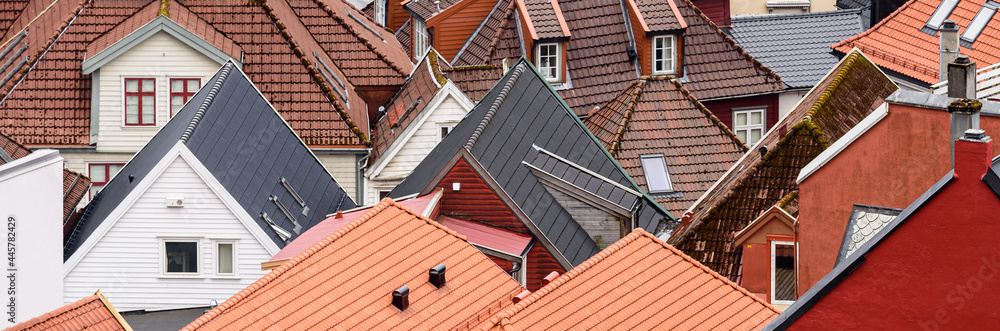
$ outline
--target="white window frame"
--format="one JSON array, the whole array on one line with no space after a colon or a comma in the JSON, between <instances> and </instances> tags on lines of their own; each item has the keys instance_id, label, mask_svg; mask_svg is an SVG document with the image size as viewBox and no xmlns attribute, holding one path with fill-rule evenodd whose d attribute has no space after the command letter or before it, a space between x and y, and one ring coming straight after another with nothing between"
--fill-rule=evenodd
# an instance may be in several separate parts
<instances>
[{"instance_id":1,"label":"white window frame","mask_svg":"<svg viewBox=\"0 0 1000 331\"><path fill-rule=\"evenodd\" d=\"M535 61L536 67L543 78L544 78L551 83L557 83L562 81L561 54L561 43L541 43L536 45L535 50ZM550 47L555 46L554 64L556 65L553 67L542 67L541 54L541 49L544 47ZM555 70L555 77L549 77L544 74L550 68Z\"/></svg>"},{"instance_id":2,"label":"white window frame","mask_svg":"<svg viewBox=\"0 0 1000 331\"><path fill-rule=\"evenodd\" d=\"M640 165L642 168L646 183L647 188L650 194L661 193L670 193L674 192L672 185L672 182L670 178L669 170L667 167L665 160L665 156L662 154L645 154L640 156ZM658 160L662 163L666 179L667 189L665 190L653 190L649 183L650 174L643 161L645 159L653 159Z\"/></svg>"},{"instance_id":3,"label":"white window frame","mask_svg":"<svg viewBox=\"0 0 1000 331\"><path fill-rule=\"evenodd\" d=\"M797 252L797 248L793 242L785 241L770 241L770 296L769 301L773 304L790 305L794 303L794 300L779 300L775 299L776 295L776 285L775 281L776 269L776 245L785 245L792 246Z\"/></svg>"},{"instance_id":4,"label":"white window frame","mask_svg":"<svg viewBox=\"0 0 1000 331\"><path fill-rule=\"evenodd\" d=\"M161 277L170 277L187 278L200 277L203 275L202 254L203 256L202 238L194 237L159 237L159 269ZM198 271L193 273L167 272L167 262L166 249L165 244L168 242L194 242L197 246L197 252L196 254Z\"/></svg>"},{"instance_id":5,"label":"white window frame","mask_svg":"<svg viewBox=\"0 0 1000 331\"><path fill-rule=\"evenodd\" d=\"M448 122L446 123L437 123L437 128L436 133L437 141L439 142L445 138L441 136L441 131L444 127L448 129L448 133L452 132L455 127L457 123L452 122Z\"/></svg>"},{"instance_id":6,"label":"white window frame","mask_svg":"<svg viewBox=\"0 0 1000 331\"><path fill-rule=\"evenodd\" d=\"M238 276L238 268L239 264L238 253L238 240L213 240L213 274L217 276L228 277L233 277ZM232 273L220 273L219 268L221 265L220 260L221 256L219 246L221 244L228 244L232 245Z\"/></svg>"},{"instance_id":7,"label":"white window frame","mask_svg":"<svg viewBox=\"0 0 1000 331\"><path fill-rule=\"evenodd\" d=\"M767 132L767 107L753 107L751 108L740 108L732 110L732 130L738 137L738 132L742 130L746 131L747 140L749 140L751 136L750 134L753 129L759 128L761 131L761 140ZM741 113L747 113L747 125L737 125L737 115ZM753 112L761 112L761 124L750 124ZM747 146L754 146L759 140L754 142L744 141Z\"/></svg>"},{"instance_id":8,"label":"white window frame","mask_svg":"<svg viewBox=\"0 0 1000 331\"><path fill-rule=\"evenodd\" d=\"M386 25L386 4L387 0L374 0L374 14L376 22L384 26Z\"/></svg>"},{"instance_id":9,"label":"white window frame","mask_svg":"<svg viewBox=\"0 0 1000 331\"><path fill-rule=\"evenodd\" d=\"M422 59L428 50L428 43L429 45L428 34L425 22L418 18L413 17L413 40L414 46L413 48L414 58L418 59Z\"/></svg>"},{"instance_id":10,"label":"white window frame","mask_svg":"<svg viewBox=\"0 0 1000 331\"><path fill-rule=\"evenodd\" d=\"M659 36L655 36L651 38L651 69L653 75L659 75L676 74L676 56L677 52L676 47L676 35L661 35ZM669 45L669 52L663 52L670 55L668 58L658 59L656 55L658 49L656 46L658 39L669 39L669 43L664 43L665 45ZM657 62L665 62L669 60L669 66L664 63L663 67L670 68L667 70L656 70L656 66Z\"/></svg>"}]
</instances>

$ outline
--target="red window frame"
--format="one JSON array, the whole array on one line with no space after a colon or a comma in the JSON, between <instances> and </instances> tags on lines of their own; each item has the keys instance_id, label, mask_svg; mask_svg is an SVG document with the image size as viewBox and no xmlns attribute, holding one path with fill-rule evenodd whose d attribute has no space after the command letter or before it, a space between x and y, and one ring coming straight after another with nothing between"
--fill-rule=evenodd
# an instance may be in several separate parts
<instances>
[{"instance_id":1,"label":"red window frame","mask_svg":"<svg viewBox=\"0 0 1000 331\"><path fill-rule=\"evenodd\" d=\"M185 104L200 90L201 86L201 78L171 78L168 87L170 91L170 100L169 98L170 105L169 110L171 119L175 114L173 107L173 101L174 97L182 97L183 99L181 105ZM181 81L182 83L183 91L176 92L172 89L175 81ZM188 89L189 85L187 84L192 81L198 81L198 89L192 90Z\"/></svg>"},{"instance_id":2,"label":"red window frame","mask_svg":"<svg viewBox=\"0 0 1000 331\"><path fill-rule=\"evenodd\" d=\"M124 81L123 89L125 97L123 103L124 122L126 126L156 126L156 113L155 109L156 101L156 97L155 78L126 78ZM127 109L128 105L128 97L133 96L137 97L137 122L133 123L129 122ZM148 96L153 97L153 103L152 119L143 119L143 105L142 98ZM137 92L129 92L127 88L129 82L136 81L137 83ZM143 92L143 84L148 84L152 84L152 92Z\"/></svg>"},{"instance_id":3,"label":"red window frame","mask_svg":"<svg viewBox=\"0 0 1000 331\"><path fill-rule=\"evenodd\" d=\"M124 167L125 163L88 163L87 166L88 176L92 179L91 183L91 187L88 193L90 199L92 199L94 194L94 188L103 188L114 177L110 172L110 166L117 166ZM92 172L94 166L103 166L104 176L104 181L93 181L94 175Z\"/></svg>"}]
</instances>

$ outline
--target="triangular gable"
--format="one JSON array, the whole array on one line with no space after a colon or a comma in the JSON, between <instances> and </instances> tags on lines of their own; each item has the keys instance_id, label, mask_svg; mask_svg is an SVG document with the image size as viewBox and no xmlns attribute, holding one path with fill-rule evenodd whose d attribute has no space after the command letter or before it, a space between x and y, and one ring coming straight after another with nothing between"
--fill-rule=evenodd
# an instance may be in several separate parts
<instances>
[{"instance_id":1,"label":"triangular gable","mask_svg":"<svg viewBox=\"0 0 1000 331\"><path fill-rule=\"evenodd\" d=\"M92 329L103 330L117 330L132 331L132 328L102 293L99 289L95 294L28 320L5 329L11 331L48 330Z\"/></svg>"},{"instance_id":2,"label":"triangular gable","mask_svg":"<svg viewBox=\"0 0 1000 331\"><path fill-rule=\"evenodd\" d=\"M792 235L794 230L795 217L787 213L784 209L776 205L769 209L745 228L736 234L734 240L734 246L739 246L748 239L755 234L765 226L769 224L780 224L786 226L788 231L785 233L776 233L774 234L788 235Z\"/></svg>"},{"instance_id":3,"label":"triangular gable","mask_svg":"<svg viewBox=\"0 0 1000 331\"><path fill-rule=\"evenodd\" d=\"M241 65L243 51L241 47L183 6L175 1L169 5L169 12L160 6L161 2L153 2L148 5L88 45L86 51L89 56L82 63L83 74L89 74L161 31L167 33L221 65L232 59Z\"/></svg>"}]
</instances>

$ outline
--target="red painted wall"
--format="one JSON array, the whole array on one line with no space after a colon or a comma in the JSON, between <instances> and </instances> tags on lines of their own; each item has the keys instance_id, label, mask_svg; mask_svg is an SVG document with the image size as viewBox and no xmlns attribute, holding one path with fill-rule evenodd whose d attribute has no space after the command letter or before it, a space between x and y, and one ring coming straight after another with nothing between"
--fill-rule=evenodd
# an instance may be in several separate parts
<instances>
[{"instance_id":1,"label":"red painted wall","mask_svg":"<svg viewBox=\"0 0 1000 331\"><path fill-rule=\"evenodd\" d=\"M956 145L956 179L866 256L866 260L795 322L789 330L810 330L834 328L844 330L868 329L901 330L974 330L995 329L1000 319L1000 312L996 308L1000 287L1000 227L995 215L1000 215L1000 200L981 179L985 173L995 152L994 142L978 143L959 141ZM938 143L948 145L947 140ZM929 176L936 180L941 176ZM987 134L1000 132L993 130Z\"/></svg>"},{"instance_id":2,"label":"red painted wall","mask_svg":"<svg viewBox=\"0 0 1000 331\"><path fill-rule=\"evenodd\" d=\"M778 94L770 94L768 95L763 95L743 97L722 100L708 101L702 101L703 105L731 129L733 124L733 118L732 113L733 109L737 109L749 107L767 107L766 122L766 131L773 127L779 119L778 100Z\"/></svg>"},{"instance_id":3,"label":"red painted wall","mask_svg":"<svg viewBox=\"0 0 1000 331\"><path fill-rule=\"evenodd\" d=\"M925 109L900 105L890 105L888 115L834 158L799 185L799 284L798 289L800 296L833 269L854 203L904 209L951 169L949 115L946 111ZM1000 137L1000 117L981 116L981 127L995 137ZM995 145L993 155L1000 154L1000 145Z\"/></svg>"},{"instance_id":4,"label":"red painted wall","mask_svg":"<svg viewBox=\"0 0 1000 331\"><path fill-rule=\"evenodd\" d=\"M692 3L701 10L704 14L710 18L712 22L721 27L730 26L730 9L729 0L691 0ZM679 1L681 0L674 0Z\"/></svg>"},{"instance_id":5,"label":"red painted wall","mask_svg":"<svg viewBox=\"0 0 1000 331\"><path fill-rule=\"evenodd\" d=\"M764 300L770 301L770 245L767 243L744 243L742 252L743 274L741 286L755 294L762 294L767 298Z\"/></svg>"},{"instance_id":6,"label":"red painted wall","mask_svg":"<svg viewBox=\"0 0 1000 331\"><path fill-rule=\"evenodd\" d=\"M511 231L527 235L532 235L524 225L476 173L463 158L458 161L436 187L445 190L440 204L440 213L478 222ZM526 288L532 292L542 287L541 282L544 277L553 271L561 273L566 272L555 260L552 254L536 241L527 256L526 274ZM451 188L455 182L461 183L459 191L455 191ZM510 271L509 261L507 266L497 263L505 270Z\"/></svg>"}]
</instances>

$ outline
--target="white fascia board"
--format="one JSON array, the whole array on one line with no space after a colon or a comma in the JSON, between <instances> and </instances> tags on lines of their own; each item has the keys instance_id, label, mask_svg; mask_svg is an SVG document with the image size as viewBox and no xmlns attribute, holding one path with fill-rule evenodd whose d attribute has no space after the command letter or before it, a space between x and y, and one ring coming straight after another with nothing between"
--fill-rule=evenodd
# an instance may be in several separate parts
<instances>
[{"instance_id":1,"label":"white fascia board","mask_svg":"<svg viewBox=\"0 0 1000 331\"><path fill-rule=\"evenodd\" d=\"M385 152L366 172L366 177L370 179L377 177L393 158L400 152L402 148L439 107L448 96L452 97L464 108L467 114L476 105L449 79L441 88L413 122L408 125L400 136L392 142Z\"/></svg>"},{"instance_id":2,"label":"white fascia board","mask_svg":"<svg viewBox=\"0 0 1000 331\"><path fill-rule=\"evenodd\" d=\"M16 177L19 175L56 163L61 163L63 160L58 151L48 149L33 152L26 156L0 166L0 182Z\"/></svg>"},{"instance_id":3,"label":"white fascia board","mask_svg":"<svg viewBox=\"0 0 1000 331\"><path fill-rule=\"evenodd\" d=\"M807 178L814 173L844 150L851 144L867 132L871 128L882 120L888 113L888 103L884 103L875 110L864 119L856 125L843 136L826 149L805 166L800 172L795 183L800 184Z\"/></svg>"}]
</instances>

